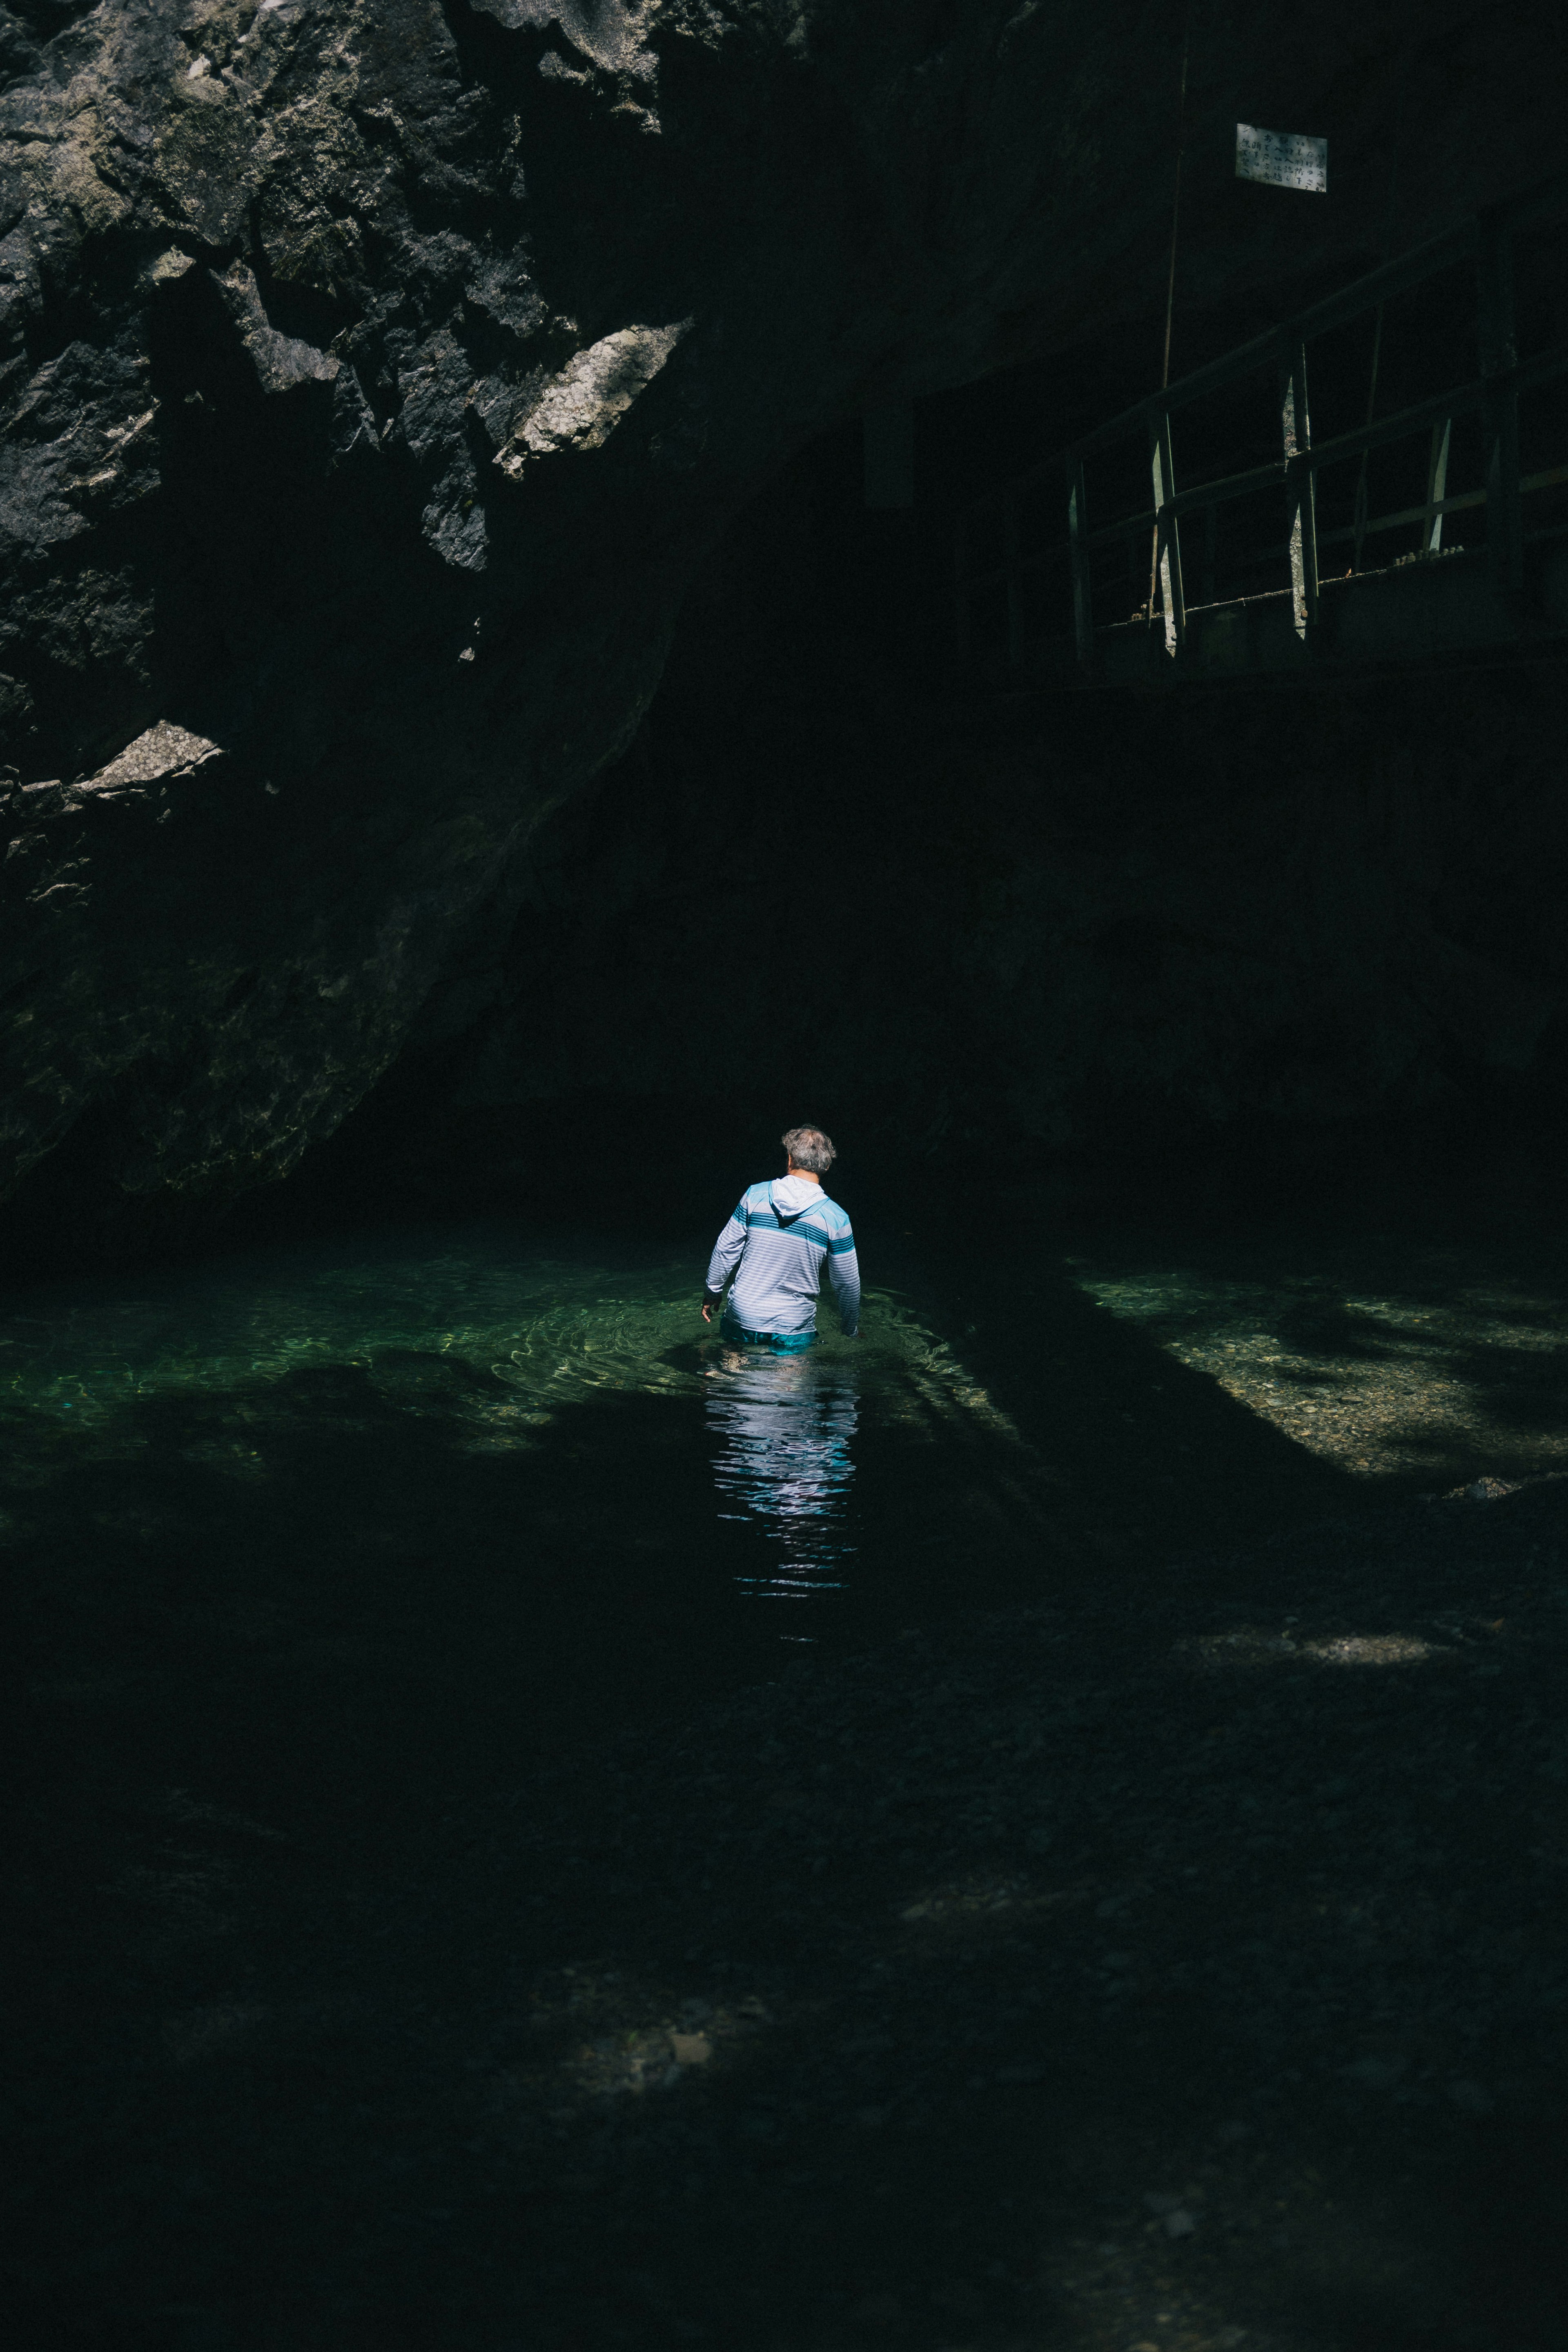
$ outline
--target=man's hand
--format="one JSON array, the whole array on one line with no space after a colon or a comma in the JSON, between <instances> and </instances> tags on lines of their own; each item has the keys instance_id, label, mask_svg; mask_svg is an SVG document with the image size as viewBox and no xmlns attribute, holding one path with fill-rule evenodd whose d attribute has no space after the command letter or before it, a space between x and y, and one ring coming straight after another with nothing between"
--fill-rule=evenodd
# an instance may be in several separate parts
<instances>
[{"instance_id":1,"label":"man's hand","mask_svg":"<svg viewBox=\"0 0 1568 2352\"><path fill-rule=\"evenodd\" d=\"M710 1323L721 1302L715 1302L705 1298L701 1309L702 1319L706 1323Z\"/></svg>"}]
</instances>

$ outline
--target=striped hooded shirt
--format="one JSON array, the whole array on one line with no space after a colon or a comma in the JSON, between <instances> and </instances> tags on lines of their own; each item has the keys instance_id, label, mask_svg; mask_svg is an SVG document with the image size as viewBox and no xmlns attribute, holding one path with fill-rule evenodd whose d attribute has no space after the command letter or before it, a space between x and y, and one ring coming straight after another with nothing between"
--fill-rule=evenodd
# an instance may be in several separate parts
<instances>
[{"instance_id":1,"label":"striped hooded shirt","mask_svg":"<svg viewBox=\"0 0 1568 2352\"><path fill-rule=\"evenodd\" d=\"M861 1289L854 1238L848 1215L816 1183L795 1175L750 1186L718 1238L707 1273L709 1301L716 1303L731 1271L735 1273L728 1311L744 1329L773 1335L793 1335L814 1328L816 1302L825 1265L831 1280L844 1333L853 1338L858 1329Z\"/></svg>"}]
</instances>

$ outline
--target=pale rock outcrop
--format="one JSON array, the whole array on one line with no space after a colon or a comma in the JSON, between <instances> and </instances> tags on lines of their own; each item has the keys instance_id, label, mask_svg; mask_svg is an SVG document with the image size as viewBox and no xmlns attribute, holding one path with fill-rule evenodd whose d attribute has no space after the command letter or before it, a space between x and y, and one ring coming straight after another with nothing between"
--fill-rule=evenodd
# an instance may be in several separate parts
<instances>
[{"instance_id":1,"label":"pale rock outcrop","mask_svg":"<svg viewBox=\"0 0 1568 2352\"><path fill-rule=\"evenodd\" d=\"M689 319L663 328L636 326L621 330L580 352L546 388L539 403L516 429L510 445L500 452L496 463L513 478L520 478L528 456L545 457L565 448L585 451L600 448L644 388L653 380L694 322Z\"/></svg>"}]
</instances>

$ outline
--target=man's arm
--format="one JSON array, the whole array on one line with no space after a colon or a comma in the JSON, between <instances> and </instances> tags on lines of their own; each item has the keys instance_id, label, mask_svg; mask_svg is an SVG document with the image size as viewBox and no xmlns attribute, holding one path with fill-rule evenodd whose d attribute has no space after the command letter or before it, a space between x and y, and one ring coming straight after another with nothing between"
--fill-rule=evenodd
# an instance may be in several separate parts
<instances>
[{"instance_id":1,"label":"man's arm","mask_svg":"<svg viewBox=\"0 0 1568 2352\"><path fill-rule=\"evenodd\" d=\"M831 1237L828 1247L828 1271L845 1337L858 1336L861 1293L858 1258L852 1229L847 1222L842 1230Z\"/></svg>"},{"instance_id":2,"label":"man's arm","mask_svg":"<svg viewBox=\"0 0 1568 2352\"><path fill-rule=\"evenodd\" d=\"M710 1320L713 1310L720 1305L725 1285L739 1261L746 1243L745 1203L743 1199L721 1232L710 1257L706 1277L705 1296L701 1310L704 1321Z\"/></svg>"}]
</instances>

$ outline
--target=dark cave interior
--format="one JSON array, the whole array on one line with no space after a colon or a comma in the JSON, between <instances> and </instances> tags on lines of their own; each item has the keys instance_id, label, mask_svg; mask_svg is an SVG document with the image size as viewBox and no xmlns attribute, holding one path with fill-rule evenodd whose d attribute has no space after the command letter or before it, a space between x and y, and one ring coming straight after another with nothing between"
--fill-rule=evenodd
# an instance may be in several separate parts
<instances>
[{"instance_id":1,"label":"dark cave interior","mask_svg":"<svg viewBox=\"0 0 1568 2352\"><path fill-rule=\"evenodd\" d=\"M1565 663L1557 654L1285 682L1053 691L956 652L952 544L960 509L1156 380L1164 319L1137 309L1058 349L913 400L911 503L868 505L864 424L809 433L722 527L688 583L658 685L627 747L536 819L442 950L379 1078L273 1182L217 1118L222 1181L138 1191L150 1135L205 1052L203 1005L103 1087L10 1198L0 1361L17 1883L19 2247L5 2274L26 2352L1558 2352L1568 2296L1562 1972L1568 975ZM417 608L368 576L408 520L368 473L340 495L372 517L363 544L291 540L268 504L270 468L308 473L327 380L280 417L217 343L221 295L194 274L165 305L156 358L189 530L242 577L209 614L196 568L164 592L180 652L264 627L290 566L338 579L349 704L366 611ZM871 1285L863 1344L829 1331L795 1386L759 1380L697 1319L710 1232L797 1118L831 1130ZM1249 190L1268 284L1178 309L1177 373L1289 317L1348 275L1280 191ZM1446 290L1391 313L1379 355L1390 403L1467 365ZM355 775L295 853L341 860L344 907L399 824ZM583 708L639 593L603 580L567 617ZM1326 350L1312 391L1331 422L1361 412L1371 356L1360 327ZM325 349L340 310L261 267L270 326ZM1183 462L1214 466L1278 429L1268 402L1193 431ZM85 764L120 739L108 669L63 721ZM531 0L496 0L463 41L510 60L508 9L543 45ZM1563 336L1561 257L1521 287ZM243 952L211 1034L269 984ZM1406 451L1378 478L1384 505L1420 497ZM35 31L84 11L18 0Z\"/></svg>"},{"instance_id":2,"label":"dark cave interior","mask_svg":"<svg viewBox=\"0 0 1568 2352\"><path fill-rule=\"evenodd\" d=\"M862 434L851 426L803 452L739 520L689 590L663 685L629 754L533 839L507 905L488 910L393 1070L295 1182L301 1215L382 1192L389 1208L538 1206L615 1192L633 1137L658 1133L660 1158L686 1181L722 1184L771 1149L781 1109L808 1102L879 1187L912 1162L963 1187L1043 1177L1066 1199L1167 1207L1173 1218L1341 1214L1444 1223L1540 1219L1554 1198L1567 1046L1558 907L1568 854L1558 782L1564 673L1553 661L1283 688L1212 688L1167 705L1137 694L1039 695L972 682L952 657L952 512L997 451L1052 440L1106 406L1129 363L1121 340L1089 366L1032 367L919 406L913 509L877 511L862 503Z\"/></svg>"},{"instance_id":3,"label":"dark cave interior","mask_svg":"<svg viewBox=\"0 0 1568 2352\"><path fill-rule=\"evenodd\" d=\"M910 506L869 507L858 424L802 448L731 525L689 585L659 691L627 754L536 831L447 962L400 1055L367 1097L287 1181L226 1204L129 1202L109 1172L122 1147L114 1101L89 1112L19 1195L23 1273L196 1251L376 1215L553 1207L614 1192L633 1137L652 1132L682 1181L727 1186L805 1098L879 1184L912 1160L965 1187L1032 1175L1063 1194L1243 1219L1264 1205L1445 1221L1540 1217L1552 1196L1568 1036L1561 994L1563 664L1550 659L1188 690L1044 694L956 660L952 580L953 520L967 499L1114 409L1159 340L1151 318L1094 345L916 404ZM1441 304L1384 341L1384 380L1448 362L1452 326ZM1182 321L1194 362L1228 346L1243 321L1227 314ZM1365 338L1341 352L1340 405L1360 396ZM1317 290L1298 279L1279 289L1281 315Z\"/></svg>"}]
</instances>

